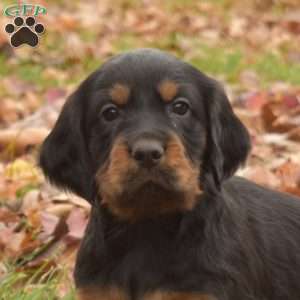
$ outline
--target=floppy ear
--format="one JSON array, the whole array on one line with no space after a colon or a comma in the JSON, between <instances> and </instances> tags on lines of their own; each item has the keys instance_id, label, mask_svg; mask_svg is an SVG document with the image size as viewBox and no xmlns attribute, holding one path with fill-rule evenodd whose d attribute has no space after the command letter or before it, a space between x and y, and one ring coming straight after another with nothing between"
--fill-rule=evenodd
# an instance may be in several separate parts
<instances>
[{"instance_id":1,"label":"floppy ear","mask_svg":"<svg viewBox=\"0 0 300 300\"><path fill-rule=\"evenodd\" d=\"M227 97L222 87L214 81L212 81L212 85L208 89L208 93L206 96L206 101L208 125L207 147L206 156L206 165L204 165L205 171L211 173L216 184L219 188L223 181L233 175L240 165L244 164L250 149L250 138L247 130L234 113Z\"/></svg>"},{"instance_id":2,"label":"floppy ear","mask_svg":"<svg viewBox=\"0 0 300 300\"><path fill-rule=\"evenodd\" d=\"M93 196L93 178L88 156L87 151L87 147L84 138L82 125L83 113L83 108L80 101L82 96L79 88L66 102L58 119L53 129L44 142L41 148L39 163L43 171L50 182L58 186L74 192L80 196L88 200L92 200Z\"/></svg>"}]
</instances>

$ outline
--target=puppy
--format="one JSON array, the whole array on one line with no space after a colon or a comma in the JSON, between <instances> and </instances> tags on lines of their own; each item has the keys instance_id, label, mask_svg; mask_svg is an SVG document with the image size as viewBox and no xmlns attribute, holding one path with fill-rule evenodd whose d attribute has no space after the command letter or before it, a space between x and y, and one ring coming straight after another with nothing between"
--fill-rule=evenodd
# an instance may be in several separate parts
<instances>
[{"instance_id":1,"label":"puppy","mask_svg":"<svg viewBox=\"0 0 300 300\"><path fill-rule=\"evenodd\" d=\"M47 178L57 186L70 190L89 201L92 207L89 223L77 257L75 279L79 300L293 300L300 300L300 200L295 197L266 189L244 179L233 176L238 167L245 162L250 148L250 140L246 129L235 115L223 90L216 82L188 64L158 50L142 49L122 54L112 58L85 80L67 101L53 129L41 147L40 164Z\"/></svg>"}]
</instances>

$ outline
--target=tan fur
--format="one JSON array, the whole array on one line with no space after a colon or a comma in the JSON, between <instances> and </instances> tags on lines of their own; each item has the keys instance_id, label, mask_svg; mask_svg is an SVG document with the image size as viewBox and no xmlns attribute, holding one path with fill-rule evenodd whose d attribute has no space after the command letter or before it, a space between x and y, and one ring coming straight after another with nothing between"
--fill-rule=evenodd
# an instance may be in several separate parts
<instances>
[{"instance_id":1,"label":"tan fur","mask_svg":"<svg viewBox=\"0 0 300 300\"><path fill-rule=\"evenodd\" d=\"M170 140L167 145L163 163L168 167L175 171L177 176L177 182L181 189L187 193L186 200L184 204L184 208L188 210L192 209L196 203L196 196L201 193L199 186L199 166L194 167L191 162L186 156L184 147L180 140L176 136L172 136Z\"/></svg>"},{"instance_id":2,"label":"tan fur","mask_svg":"<svg viewBox=\"0 0 300 300\"><path fill-rule=\"evenodd\" d=\"M97 182L99 182L99 186L101 185L100 193L102 198L102 204L106 204L112 209L115 214L120 214L118 207L118 205L114 205L115 198L121 194L123 190L123 184L128 174L135 171L137 169L137 165L134 160L130 158L127 145L121 140L123 139L118 139L115 143L111 150L109 160L107 164L97 172L96 177Z\"/></svg>"},{"instance_id":3,"label":"tan fur","mask_svg":"<svg viewBox=\"0 0 300 300\"><path fill-rule=\"evenodd\" d=\"M77 291L77 299L80 300L129 300L129 298L127 294L123 291L122 290L115 287L109 287L104 288L94 287L84 287L86 288L82 288Z\"/></svg>"},{"instance_id":4,"label":"tan fur","mask_svg":"<svg viewBox=\"0 0 300 300\"><path fill-rule=\"evenodd\" d=\"M147 194L142 194L135 200L124 198L123 192L126 181L130 175L139 176L139 168L135 160L130 157L128 147L121 138L117 140L112 148L108 161L97 173L96 178L99 188L99 192L101 196L102 205L106 205L112 213L121 219L133 222L143 218L148 217L166 214L174 212L190 210L196 205L197 197L201 192L198 181L199 174L198 167L193 166L191 162L186 156L184 147L181 142L176 136L172 136L167 144L166 150L160 166L163 169L174 173L176 178L176 185L183 194L182 198L177 199L174 192L162 194L152 199L147 199Z\"/></svg>"},{"instance_id":5,"label":"tan fur","mask_svg":"<svg viewBox=\"0 0 300 300\"><path fill-rule=\"evenodd\" d=\"M178 92L178 87L177 83L168 79L167 79L163 81L158 85L158 91L160 95L164 102L171 102L177 94Z\"/></svg>"},{"instance_id":6,"label":"tan fur","mask_svg":"<svg viewBox=\"0 0 300 300\"><path fill-rule=\"evenodd\" d=\"M156 292L149 293L145 295L142 299L143 300L216 300L216 298L212 296L204 294L188 292L176 292L158 291L154 291Z\"/></svg>"},{"instance_id":7,"label":"tan fur","mask_svg":"<svg viewBox=\"0 0 300 300\"><path fill-rule=\"evenodd\" d=\"M113 103L114 103L121 106L127 104L129 97L130 93L130 89L127 85L119 83L117 83L113 85L113 86L109 91L109 93Z\"/></svg>"}]
</instances>

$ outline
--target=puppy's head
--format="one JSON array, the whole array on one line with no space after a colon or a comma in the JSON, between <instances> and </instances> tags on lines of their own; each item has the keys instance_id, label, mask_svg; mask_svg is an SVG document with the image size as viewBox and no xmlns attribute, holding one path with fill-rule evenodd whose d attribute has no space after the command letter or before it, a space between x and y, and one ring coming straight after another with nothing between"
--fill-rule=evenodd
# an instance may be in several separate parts
<instances>
[{"instance_id":1,"label":"puppy's head","mask_svg":"<svg viewBox=\"0 0 300 300\"><path fill-rule=\"evenodd\" d=\"M84 81L73 95L68 99L54 128L42 146L40 164L46 175L56 185L69 189L90 201L99 201L114 215L125 220L132 220L193 209L202 193L207 189L219 189L223 181L232 175L246 158L249 148L249 138L246 130L234 114L226 96L216 82L189 65L169 55L157 50L144 49L127 53L114 57Z\"/></svg>"}]
</instances>

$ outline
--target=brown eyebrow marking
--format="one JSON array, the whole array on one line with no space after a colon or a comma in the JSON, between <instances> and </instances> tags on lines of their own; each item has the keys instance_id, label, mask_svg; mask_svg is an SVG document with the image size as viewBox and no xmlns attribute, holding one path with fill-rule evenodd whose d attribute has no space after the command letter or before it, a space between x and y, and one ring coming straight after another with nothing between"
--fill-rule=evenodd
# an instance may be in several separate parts
<instances>
[{"instance_id":1,"label":"brown eyebrow marking","mask_svg":"<svg viewBox=\"0 0 300 300\"><path fill-rule=\"evenodd\" d=\"M163 101L168 102L172 101L177 94L179 88L177 83L171 80L167 79L164 79L158 86L158 91L163 100Z\"/></svg>"},{"instance_id":2,"label":"brown eyebrow marking","mask_svg":"<svg viewBox=\"0 0 300 300\"><path fill-rule=\"evenodd\" d=\"M110 96L113 102L117 105L125 105L128 101L130 93L130 89L127 85L120 83L116 83L110 88L109 93Z\"/></svg>"}]
</instances>

